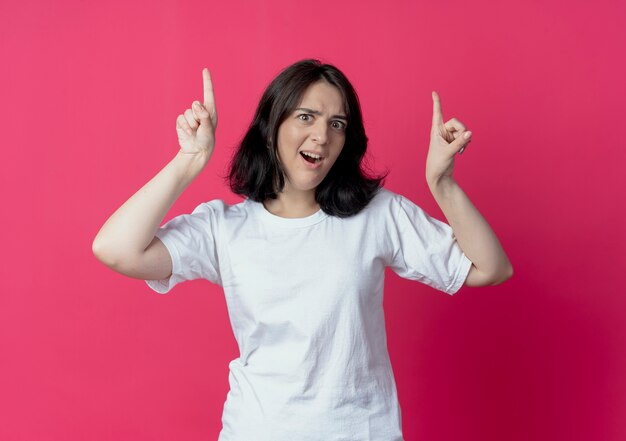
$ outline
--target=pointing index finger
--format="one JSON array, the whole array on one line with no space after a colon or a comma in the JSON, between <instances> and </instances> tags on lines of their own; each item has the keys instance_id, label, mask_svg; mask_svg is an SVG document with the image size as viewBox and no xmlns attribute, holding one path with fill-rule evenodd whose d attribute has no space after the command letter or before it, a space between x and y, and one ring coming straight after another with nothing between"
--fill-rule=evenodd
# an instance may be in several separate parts
<instances>
[{"instance_id":1,"label":"pointing index finger","mask_svg":"<svg viewBox=\"0 0 626 441\"><path fill-rule=\"evenodd\" d=\"M433 105L433 126L443 124L443 117L440 100L439 96L436 91L432 91Z\"/></svg>"},{"instance_id":2,"label":"pointing index finger","mask_svg":"<svg viewBox=\"0 0 626 441\"><path fill-rule=\"evenodd\" d=\"M205 68L202 70L203 76L204 103L205 108L209 109L213 108L215 104L214 99L213 87L210 73L208 69Z\"/></svg>"}]
</instances>

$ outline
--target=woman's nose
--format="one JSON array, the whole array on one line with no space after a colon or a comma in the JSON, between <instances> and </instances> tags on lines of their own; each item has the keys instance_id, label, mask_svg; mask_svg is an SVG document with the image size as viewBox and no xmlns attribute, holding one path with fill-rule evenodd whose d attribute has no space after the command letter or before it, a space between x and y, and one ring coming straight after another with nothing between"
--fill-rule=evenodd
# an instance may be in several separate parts
<instances>
[{"instance_id":1,"label":"woman's nose","mask_svg":"<svg viewBox=\"0 0 626 441\"><path fill-rule=\"evenodd\" d=\"M320 121L320 123L316 124L313 128L312 139L316 142L320 144L326 144L328 136L328 128L325 123Z\"/></svg>"}]
</instances>

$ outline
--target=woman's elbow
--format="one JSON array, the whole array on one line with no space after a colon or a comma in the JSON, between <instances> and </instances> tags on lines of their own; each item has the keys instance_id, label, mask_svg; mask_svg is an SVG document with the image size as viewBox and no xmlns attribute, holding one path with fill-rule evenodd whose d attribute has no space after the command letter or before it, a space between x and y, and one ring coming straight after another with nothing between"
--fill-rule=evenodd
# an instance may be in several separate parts
<instances>
[{"instance_id":1,"label":"woman's elbow","mask_svg":"<svg viewBox=\"0 0 626 441\"><path fill-rule=\"evenodd\" d=\"M96 258L110 268L112 268L116 265L117 261L114 256L108 248L106 244L102 239L97 236L96 237L91 245L91 251Z\"/></svg>"},{"instance_id":2,"label":"woman's elbow","mask_svg":"<svg viewBox=\"0 0 626 441\"><path fill-rule=\"evenodd\" d=\"M128 261L129 261L130 254L126 252L120 247L96 238L92 244L92 252L96 259L108 267L119 272L119 265Z\"/></svg>"},{"instance_id":3,"label":"woman's elbow","mask_svg":"<svg viewBox=\"0 0 626 441\"><path fill-rule=\"evenodd\" d=\"M506 270L502 271L502 272L499 276L495 278L495 283L494 281L493 285L498 285L503 283L512 277L514 273L512 265L509 265Z\"/></svg>"}]
</instances>

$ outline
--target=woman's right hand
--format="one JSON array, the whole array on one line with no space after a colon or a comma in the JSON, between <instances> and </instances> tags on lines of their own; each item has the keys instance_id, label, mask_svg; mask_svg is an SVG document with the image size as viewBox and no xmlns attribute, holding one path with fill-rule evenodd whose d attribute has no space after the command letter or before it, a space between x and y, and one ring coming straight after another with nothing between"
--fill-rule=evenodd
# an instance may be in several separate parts
<instances>
[{"instance_id":1,"label":"woman's right hand","mask_svg":"<svg viewBox=\"0 0 626 441\"><path fill-rule=\"evenodd\" d=\"M206 154L208 159L211 155L215 145L215 131L218 119L216 110L212 83L210 73L206 67L202 72L203 73L204 95L204 104L194 100L191 107L182 114L177 117L176 126L181 152L187 154Z\"/></svg>"}]
</instances>

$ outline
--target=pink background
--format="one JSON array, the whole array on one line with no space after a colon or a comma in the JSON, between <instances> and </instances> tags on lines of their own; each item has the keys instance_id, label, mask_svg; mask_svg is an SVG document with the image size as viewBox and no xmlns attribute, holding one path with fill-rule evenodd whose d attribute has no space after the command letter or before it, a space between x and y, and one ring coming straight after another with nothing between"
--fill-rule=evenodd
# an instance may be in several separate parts
<instances>
[{"instance_id":1,"label":"pink background","mask_svg":"<svg viewBox=\"0 0 626 441\"><path fill-rule=\"evenodd\" d=\"M95 259L90 245L105 220L172 158L178 149L174 119L202 94L201 69L206 66L212 71L220 120L215 155L201 176L182 195L164 220L190 211L200 202L217 198L238 203L220 179L266 85L285 65L314 56L342 68L359 92L370 143L370 160L375 171L392 170L385 186L412 199L434 217L446 221L426 186L424 175L432 108L431 89L440 92L445 120L457 116L474 134L472 143L455 165L455 178L494 229L514 266L515 276L502 286L463 289L453 297L387 271L385 304L389 350L396 377L406 440L626 440L626 332L624 163L625 33L626 2L601 0L596 2L480 1L386 2L204 1L42 1L0 3L0 128L3 140L0 174L2 195L0 329L0 440L215 440L220 429L222 408L227 392L227 363L238 355L221 288L202 280L187 282L161 297L142 281L118 275Z\"/></svg>"}]
</instances>

